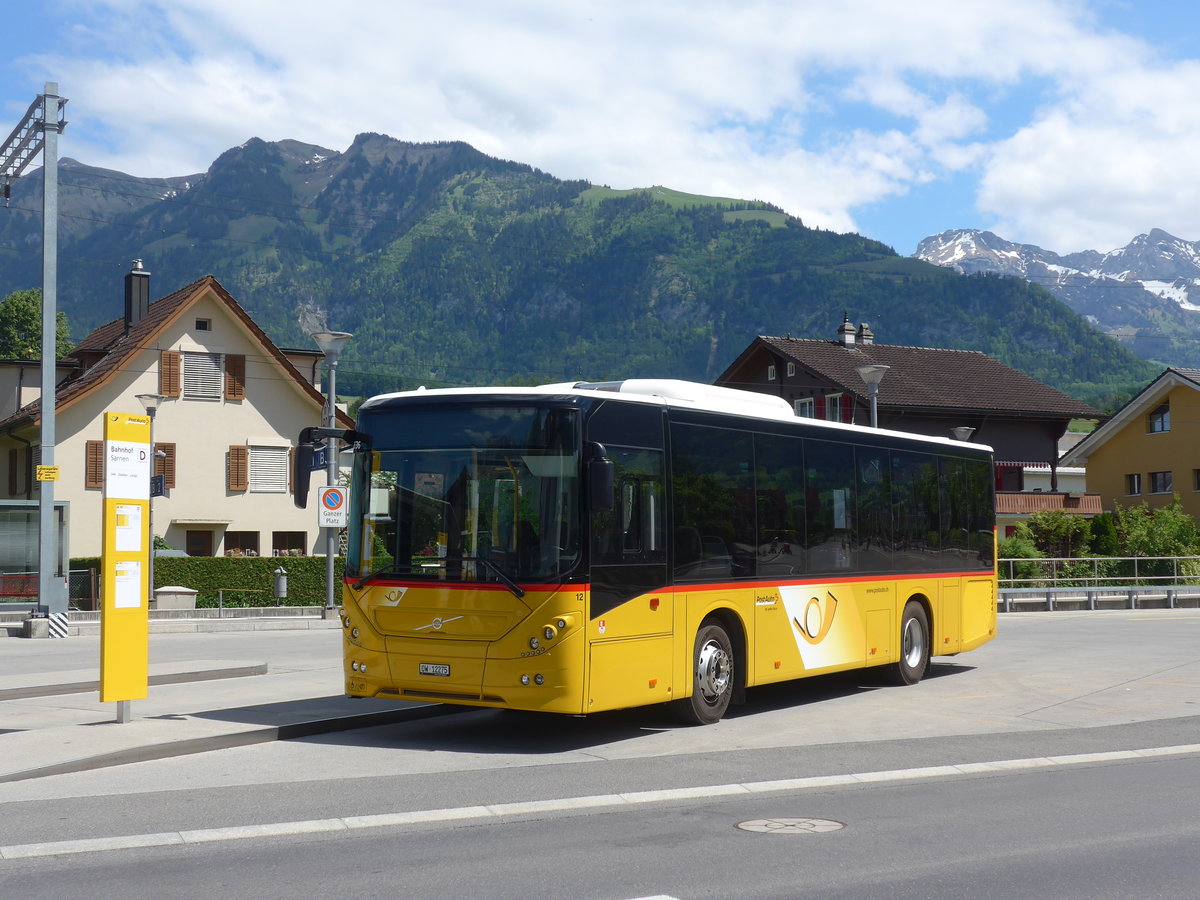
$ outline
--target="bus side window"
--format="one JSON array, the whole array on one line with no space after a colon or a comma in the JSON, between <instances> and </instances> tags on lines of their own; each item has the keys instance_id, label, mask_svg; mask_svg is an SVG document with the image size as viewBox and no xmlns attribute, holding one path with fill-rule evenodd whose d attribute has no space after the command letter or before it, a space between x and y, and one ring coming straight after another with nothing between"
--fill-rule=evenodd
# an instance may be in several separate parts
<instances>
[{"instance_id":1,"label":"bus side window","mask_svg":"<svg viewBox=\"0 0 1200 900\"><path fill-rule=\"evenodd\" d=\"M594 511L592 519L592 552L594 564L645 563L663 562L665 552L663 530L665 524L662 512L662 454L658 451L608 446L608 456L614 462L616 478L616 501L613 511Z\"/></svg>"},{"instance_id":2,"label":"bus side window","mask_svg":"<svg viewBox=\"0 0 1200 900\"><path fill-rule=\"evenodd\" d=\"M627 553L639 552L642 548L642 524L640 512L640 502L641 496L637 479L626 478L622 481L620 490L621 506L622 538L622 552Z\"/></svg>"}]
</instances>

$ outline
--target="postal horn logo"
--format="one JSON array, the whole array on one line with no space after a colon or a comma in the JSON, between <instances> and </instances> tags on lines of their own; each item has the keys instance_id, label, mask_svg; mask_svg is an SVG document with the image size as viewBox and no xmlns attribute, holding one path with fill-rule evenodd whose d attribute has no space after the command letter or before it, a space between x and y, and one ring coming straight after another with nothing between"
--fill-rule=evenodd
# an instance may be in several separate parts
<instances>
[{"instance_id":1,"label":"postal horn logo","mask_svg":"<svg viewBox=\"0 0 1200 900\"><path fill-rule=\"evenodd\" d=\"M826 592L826 598L823 603L818 597L811 597L805 607L801 622L801 617L793 617L793 622L803 638L809 643L815 645L821 642L831 629L835 615L838 601L831 592Z\"/></svg>"}]
</instances>

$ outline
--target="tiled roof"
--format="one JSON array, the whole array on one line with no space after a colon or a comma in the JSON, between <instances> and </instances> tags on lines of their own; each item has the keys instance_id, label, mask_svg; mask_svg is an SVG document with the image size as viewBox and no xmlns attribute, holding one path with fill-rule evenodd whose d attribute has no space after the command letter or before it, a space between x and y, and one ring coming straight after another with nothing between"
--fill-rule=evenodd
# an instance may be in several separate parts
<instances>
[{"instance_id":1,"label":"tiled roof","mask_svg":"<svg viewBox=\"0 0 1200 900\"><path fill-rule=\"evenodd\" d=\"M164 327L186 311L210 289L246 327L279 364L318 405L324 405L324 396L301 375L214 276L208 275L148 305L146 315L126 331L123 317L98 327L86 337L64 358L64 362L75 362L91 356L103 355L97 362L81 374L73 375L58 385L56 392L56 409L60 411L108 381L118 373L141 351L155 346L157 337ZM38 420L41 412L40 400L35 400L1 422L0 428ZM348 427L353 427L353 421L339 411L339 420Z\"/></svg>"},{"instance_id":2,"label":"tiled roof","mask_svg":"<svg viewBox=\"0 0 1200 900\"><path fill-rule=\"evenodd\" d=\"M1086 494L1078 495L1044 492L996 492L996 515L1023 515L1045 510L1059 510L1071 513L1089 516L1099 515L1103 512L1101 494Z\"/></svg>"},{"instance_id":3,"label":"tiled roof","mask_svg":"<svg viewBox=\"0 0 1200 900\"><path fill-rule=\"evenodd\" d=\"M879 386L878 401L880 408L923 410L992 410L1008 414L1059 415L1075 418L1101 418L1104 413L995 360L982 352L879 344L857 344L848 348L834 341L761 336L755 341L785 358L860 397L867 398L867 389L855 368L865 365L885 365L890 367ZM721 383L749 355L749 350L722 377Z\"/></svg>"}]
</instances>

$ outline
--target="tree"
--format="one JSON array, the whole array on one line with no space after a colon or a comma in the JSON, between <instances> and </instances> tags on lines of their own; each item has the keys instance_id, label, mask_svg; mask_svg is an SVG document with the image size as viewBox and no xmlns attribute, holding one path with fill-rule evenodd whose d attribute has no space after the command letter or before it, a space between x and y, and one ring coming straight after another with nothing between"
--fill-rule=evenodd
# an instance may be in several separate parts
<instances>
[{"instance_id":1,"label":"tree","mask_svg":"<svg viewBox=\"0 0 1200 900\"><path fill-rule=\"evenodd\" d=\"M41 356L41 329L42 306L40 289L14 291L0 301L0 359L39 360ZM56 358L63 358L72 347L66 315L60 310L57 314L56 341Z\"/></svg>"},{"instance_id":2,"label":"tree","mask_svg":"<svg viewBox=\"0 0 1200 900\"><path fill-rule=\"evenodd\" d=\"M1009 564L999 573L1002 579L1011 578L1013 586L1032 586L1044 577L1043 567L1035 561L1046 556L1037 548L1032 531L1026 522L1017 524L1014 535L999 540L999 558L1007 560L1020 560Z\"/></svg>"},{"instance_id":3,"label":"tree","mask_svg":"<svg viewBox=\"0 0 1200 900\"><path fill-rule=\"evenodd\" d=\"M1085 518L1058 510L1040 510L1031 514L1027 524L1032 537L1038 549L1047 556L1053 558L1066 558L1088 556L1091 527Z\"/></svg>"},{"instance_id":4,"label":"tree","mask_svg":"<svg viewBox=\"0 0 1200 900\"><path fill-rule=\"evenodd\" d=\"M1168 506L1152 510L1146 502L1125 508L1116 503L1113 514L1123 556L1160 557L1189 556L1200 554L1200 532L1194 519L1183 511L1180 497L1176 494Z\"/></svg>"},{"instance_id":5,"label":"tree","mask_svg":"<svg viewBox=\"0 0 1200 900\"><path fill-rule=\"evenodd\" d=\"M1194 519L1183 511L1180 497L1176 494L1168 506L1152 510L1146 502L1126 508L1116 503L1113 513L1123 556L1135 557L1183 557L1200 555L1200 532ZM1169 560L1140 563L1137 568L1139 575L1162 579L1171 576L1196 576L1200 569L1193 560L1180 563L1177 571Z\"/></svg>"},{"instance_id":6,"label":"tree","mask_svg":"<svg viewBox=\"0 0 1200 900\"><path fill-rule=\"evenodd\" d=\"M1120 544L1113 515L1109 513L1101 513L1093 518L1091 522L1091 536L1092 552L1098 556L1120 556Z\"/></svg>"}]
</instances>

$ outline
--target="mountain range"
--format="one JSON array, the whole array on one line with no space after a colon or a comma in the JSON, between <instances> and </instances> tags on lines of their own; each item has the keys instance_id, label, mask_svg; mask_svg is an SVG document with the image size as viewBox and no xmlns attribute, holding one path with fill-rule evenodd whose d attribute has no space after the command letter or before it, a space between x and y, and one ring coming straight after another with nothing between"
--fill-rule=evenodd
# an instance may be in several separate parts
<instances>
[{"instance_id":1,"label":"mountain range","mask_svg":"<svg viewBox=\"0 0 1200 900\"><path fill-rule=\"evenodd\" d=\"M979 350L1096 406L1112 405L1158 373L1042 289L1020 278L960 273L897 253L869 237L813 229L765 202L685 194L661 187L625 191L552 176L524 164L492 158L461 142L412 144L378 134L361 134L343 152L295 141L249 141L220 155L204 173L168 178L142 178L63 159L60 166L59 302L76 338L122 314L122 277L136 257L153 273L152 297L162 296L208 273L217 276L278 345L311 346L309 332L328 329L353 332L339 366L339 386L346 395L428 386L656 377L712 381L758 334L833 338L844 316L869 323L880 343ZM40 284L40 169L15 183L10 210L0 209L0 295Z\"/></svg>"},{"instance_id":2,"label":"mountain range","mask_svg":"<svg viewBox=\"0 0 1200 900\"><path fill-rule=\"evenodd\" d=\"M1137 236L1124 247L1104 253L1092 250L1060 255L1033 245L1012 243L987 230L949 230L921 240L914 257L967 274L995 273L1023 278L1045 288L1101 331L1115 338L1140 357L1173 366L1200 367L1200 242L1189 242L1157 229Z\"/></svg>"}]
</instances>

